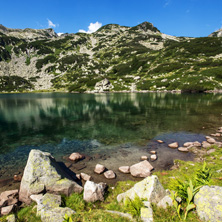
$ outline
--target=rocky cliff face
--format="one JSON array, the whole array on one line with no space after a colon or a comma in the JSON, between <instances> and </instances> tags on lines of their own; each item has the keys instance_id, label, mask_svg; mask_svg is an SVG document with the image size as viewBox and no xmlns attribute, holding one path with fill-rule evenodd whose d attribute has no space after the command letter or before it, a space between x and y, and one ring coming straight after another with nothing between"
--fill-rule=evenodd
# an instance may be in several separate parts
<instances>
[{"instance_id":1,"label":"rocky cliff face","mask_svg":"<svg viewBox=\"0 0 222 222\"><path fill-rule=\"evenodd\" d=\"M222 37L222 28L210 34L209 37Z\"/></svg>"},{"instance_id":2,"label":"rocky cliff face","mask_svg":"<svg viewBox=\"0 0 222 222\"><path fill-rule=\"evenodd\" d=\"M14 29L8 28L0 24L0 32L8 36L19 38L22 38L28 40L39 39L43 39L57 37L59 36L54 32L54 30L50 28L48 29L32 29L28 28L24 29Z\"/></svg>"},{"instance_id":3,"label":"rocky cliff face","mask_svg":"<svg viewBox=\"0 0 222 222\"><path fill-rule=\"evenodd\" d=\"M134 27L129 27L112 24L106 25L102 27L96 32L92 34L79 33L75 34L66 34L59 37L52 29L37 30L29 29L20 30L7 28L1 25L0 28L0 91L64 90L67 91L95 91L96 83L100 82L105 79L109 81L112 87L108 87L107 91L132 90L170 90L174 89L203 91L209 89L222 88L221 80L222 50L220 38L216 37L196 38L174 37L162 33L150 23L145 22Z\"/></svg>"}]
</instances>

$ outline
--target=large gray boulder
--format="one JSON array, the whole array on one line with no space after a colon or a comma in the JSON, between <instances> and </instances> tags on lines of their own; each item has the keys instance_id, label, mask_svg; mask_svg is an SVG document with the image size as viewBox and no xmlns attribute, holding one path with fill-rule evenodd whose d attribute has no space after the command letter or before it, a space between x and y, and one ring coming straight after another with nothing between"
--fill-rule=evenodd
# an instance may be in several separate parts
<instances>
[{"instance_id":1,"label":"large gray boulder","mask_svg":"<svg viewBox=\"0 0 222 222\"><path fill-rule=\"evenodd\" d=\"M97 184L91 181L87 181L84 186L84 188L83 199L87 202L94 202L99 200L100 201L104 201L104 196L107 185L106 183L101 183Z\"/></svg>"},{"instance_id":2,"label":"large gray boulder","mask_svg":"<svg viewBox=\"0 0 222 222\"><path fill-rule=\"evenodd\" d=\"M30 195L37 194L49 191L51 193L62 193L69 196L72 192L78 192L78 193L82 192L83 188L70 178L66 173L60 166L56 161L53 156L49 153L38 150L31 150L28 159L24 172L20 187L19 196L19 200L27 204L31 203Z\"/></svg>"},{"instance_id":3,"label":"large gray boulder","mask_svg":"<svg viewBox=\"0 0 222 222\"><path fill-rule=\"evenodd\" d=\"M194 204L196 205L197 213L200 219L204 221L215 222L222 221L222 187L216 186L210 186L212 187L207 186L203 186L195 196L194 199Z\"/></svg>"},{"instance_id":4,"label":"large gray boulder","mask_svg":"<svg viewBox=\"0 0 222 222\"><path fill-rule=\"evenodd\" d=\"M124 202L126 198L130 198L132 201L137 196L142 199L146 199L148 201L152 203L156 203L156 204L166 195L166 191L165 190L159 181L157 176L156 175L150 176L139 182L134 185L134 187L133 187L124 193L119 194L117 197L117 201L119 202L123 200Z\"/></svg>"}]
</instances>

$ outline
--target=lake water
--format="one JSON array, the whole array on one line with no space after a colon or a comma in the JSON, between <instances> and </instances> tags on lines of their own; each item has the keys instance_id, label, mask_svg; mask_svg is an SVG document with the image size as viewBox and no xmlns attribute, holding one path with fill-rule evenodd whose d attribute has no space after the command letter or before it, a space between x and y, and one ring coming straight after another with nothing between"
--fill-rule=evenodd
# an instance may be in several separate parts
<instances>
[{"instance_id":1,"label":"lake water","mask_svg":"<svg viewBox=\"0 0 222 222\"><path fill-rule=\"evenodd\" d=\"M32 94L0 94L0 179L8 177L25 166L29 151L34 148L50 152L59 160L70 153L78 151L90 156L99 154L101 158L106 153L106 159L111 158L110 164L116 164L111 157L122 154L124 162L130 164L127 160L127 155L132 162L143 152L147 152L151 149L158 149L163 153L175 153L175 158L190 159L190 154L182 154L167 147L167 143L178 141L181 146L183 142L190 141L204 141L204 136L214 132L220 126L222 126L222 94L182 94L160 93L124 93L102 94L79 94L57 93L34 93ZM156 139L162 139L166 145L160 145L155 142ZM158 160L164 160L165 154Z\"/></svg>"}]
</instances>

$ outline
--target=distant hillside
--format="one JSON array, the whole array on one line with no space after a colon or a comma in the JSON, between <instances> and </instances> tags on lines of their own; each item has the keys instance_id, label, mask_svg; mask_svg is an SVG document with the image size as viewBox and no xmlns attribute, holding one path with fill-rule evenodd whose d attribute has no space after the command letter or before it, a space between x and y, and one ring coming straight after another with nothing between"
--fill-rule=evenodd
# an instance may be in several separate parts
<instances>
[{"instance_id":1,"label":"distant hillside","mask_svg":"<svg viewBox=\"0 0 222 222\"><path fill-rule=\"evenodd\" d=\"M96 32L92 34L79 33L75 34L66 34L59 36L51 29L36 30L32 29L10 29L0 25L0 91L6 92L17 91L50 90L75 91L81 92L86 91L155 90L168 90L201 91L218 89L222 89L222 39L219 33L213 33L208 37L197 38L177 37L167 35L162 33L150 23L145 22L134 27L128 27L115 24L111 24L103 26Z\"/></svg>"}]
</instances>

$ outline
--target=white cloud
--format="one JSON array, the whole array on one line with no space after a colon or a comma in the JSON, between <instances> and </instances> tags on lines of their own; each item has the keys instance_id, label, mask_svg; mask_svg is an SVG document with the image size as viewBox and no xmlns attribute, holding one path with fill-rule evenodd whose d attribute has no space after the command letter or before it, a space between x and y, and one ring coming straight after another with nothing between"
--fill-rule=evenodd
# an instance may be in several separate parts
<instances>
[{"instance_id":1,"label":"white cloud","mask_svg":"<svg viewBox=\"0 0 222 222\"><path fill-rule=\"evenodd\" d=\"M79 32L84 33L89 33L87 34L92 33L98 30L102 25L103 24L97 21L96 23L90 23L89 27L88 25L88 30L86 31L82 29L79 30Z\"/></svg>"},{"instance_id":2,"label":"white cloud","mask_svg":"<svg viewBox=\"0 0 222 222\"><path fill-rule=\"evenodd\" d=\"M48 28L56 28L57 25L52 22L51 20L47 19L48 21Z\"/></svg>"},{"instance_id":3,"label":"white cloud","mask_svg":"<svg viewBox=\"0 0 222 222\"><path fill-rule=\"evenodd\" d=\"M60 32L56 34L59 36L60 36L65 33Z\"/></svg>"}]
</instances>

